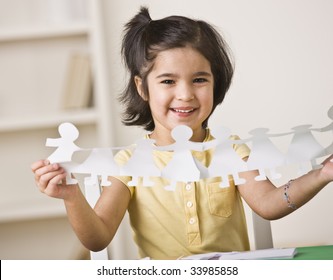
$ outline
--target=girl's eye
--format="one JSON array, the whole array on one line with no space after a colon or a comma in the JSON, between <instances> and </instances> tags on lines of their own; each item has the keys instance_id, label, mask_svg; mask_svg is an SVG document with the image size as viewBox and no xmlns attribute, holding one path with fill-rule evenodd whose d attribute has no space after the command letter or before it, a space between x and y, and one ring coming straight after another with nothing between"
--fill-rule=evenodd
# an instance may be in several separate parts
<instances>
[{"instance_id":1,"label":"girl's eye","mask_svg":"<svg viewBox=\"0 0 333 280\"><path fill-rule=\"evenodd\" d=\"M160 83L167 84L174 84L174 81L169 79L167 80L160 81L162 82Z\"/></svg>"},{"instance_id":2,"label":"girl's eye","mask_svg":"<svg viewBox=\"0 0 333 280\"><path fill-rule=\"evenodd\" d=\"M207 79L205 78L196 78L192 81L195 83L202 83L207 82Z\"/></svg>"}]
</instances>

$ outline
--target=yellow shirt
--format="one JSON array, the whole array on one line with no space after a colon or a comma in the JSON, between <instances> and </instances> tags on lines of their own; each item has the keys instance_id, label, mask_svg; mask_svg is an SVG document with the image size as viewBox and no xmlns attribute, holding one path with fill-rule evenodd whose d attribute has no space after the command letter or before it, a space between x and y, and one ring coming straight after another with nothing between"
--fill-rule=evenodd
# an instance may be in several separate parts
<instances>
[{"instance_id":1,"label":"yellow shirt","mask_svg":"<svg viewBox=\"0 0 333 280\"><path fill-rule=\"evenodd\" d=\"M220 178L205 179L191 183L177 183L176 191L168 191L163 188L170 182L163 178L152 177L151 179L156 184L152 187L138 186L129 188L131 192L131 199L128 209L131 225L134 232L134 239L139 248L140 257L149 257L153 259L173 259L193 254L212 252L220 252L249 250L249 244L246 221L243 206L239 193L231 178L229 188L219 188ZM154 150L154 159L157 166L162 170L172 158L172 152ZM213 149L202 152L191 152L207 168L213 156ZM125 150L117 154L116 161L121 165L125 164L131 156L131 151ZM250 149L245 145L234 145L234 149L241 158L247 157ZM132 177L117 177L127 185ZM206 142L214 139L207 129ZM232 139L239 139L233 135Z\"/></svg>"}]
</instances>

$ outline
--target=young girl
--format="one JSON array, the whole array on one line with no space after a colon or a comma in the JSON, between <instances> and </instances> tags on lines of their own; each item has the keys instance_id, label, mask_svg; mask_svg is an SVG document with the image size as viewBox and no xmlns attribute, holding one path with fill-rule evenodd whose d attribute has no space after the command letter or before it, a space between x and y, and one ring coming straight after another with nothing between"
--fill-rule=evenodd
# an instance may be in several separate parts
<instances>
[{"instance_id":1,"label":"young girl","mask_svg":"<svg viewBox=\"0 0 333 280\"><path fill-rule=\"evenodd\" d=\"M249 250L249 244L245 217L241 197L258 214L267 220L277 219L287 215L299 208L313 197L333 179L333 163L328 159L323 162L323 168L315 170L280 187L275 187L269 180L257 181L253 178L259 175L258 171L248 171L240 174L247 182L237 187L231 179L229 188L220 188L221 178L204 179L193 183L177 183L175 191L164 190L169 182L163 178L153 178L155 187L129 186L132 177L109 178L113 186L104 188L94 210L89 206L78 185L65 185L66 174L62 167L42 160L31 165L40 191L52 197L63 199L70 222L79 239L90 250L97 251L103 249L111 242L127 209L129 213L135 240L139 249L140 257L149 257L153 259L167 259L199 253ZM213 140L207 125L210 116L218 104L222 102L232 80L233 68L228 53L227 45L213 27L205 22L178 16L172 16L158 20L152 20L146 8L141 8L140 12L127 23L122 48L122 52L130 74L128 85L121 98L126 108L124 124L141 126L150 132L146 137L154 140L158 147L172 144L171 130L178 125L188 125L193 131L192 142L203 142ZM154 159L159 168L165 167L172 157L172 152L155 150ZM213 156L213 149L202 152L192 152L203 165L208 166ZM250 153L246 145L235 145L234 149L245 162ZM125 164L131 157L130 151L121 151L116 157L118 164Z\"/></svg>"}]
</instances>

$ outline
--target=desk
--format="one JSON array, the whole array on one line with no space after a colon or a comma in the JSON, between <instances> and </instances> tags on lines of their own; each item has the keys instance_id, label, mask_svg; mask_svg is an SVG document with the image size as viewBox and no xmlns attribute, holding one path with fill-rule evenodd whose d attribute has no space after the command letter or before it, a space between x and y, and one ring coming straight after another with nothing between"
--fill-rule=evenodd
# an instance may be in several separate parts
<instances>
[{"instance_id":1,"label":"desk","mask_svg":"<svg viewBox=\"0 0 333 280\"><path fill-rule=\"evenodd\" d=\"M301 247L297 248L297 253L294 257L293 259L296 260L333 260L333 245L330 245L326 246L321 246Z\"/></svg>"}]
</instances>

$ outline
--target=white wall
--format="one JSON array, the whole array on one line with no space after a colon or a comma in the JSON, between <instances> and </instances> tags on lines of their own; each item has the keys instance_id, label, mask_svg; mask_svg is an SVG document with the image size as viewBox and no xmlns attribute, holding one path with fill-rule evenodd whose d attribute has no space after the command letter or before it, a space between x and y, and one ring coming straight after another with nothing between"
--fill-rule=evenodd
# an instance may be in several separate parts
<instances>
[{"instance_id":1,"label":"white wall","mask_svg":"<svg viewBox=\"0 0 333 280\"><path fill-rule=\"evenodd\" d=\"M120 49L123 26L138 10L141 5L148 5L153 20L173 14L183 15L206 20L216 26L222 32L232 48L236 64L236 70L233 84L222 106L217 109L211 121L211 126L222 125L227 126L242 137L246 137L249 130L258 127L269 127L272 133L285 132L294 126L302 124L311 124L315 127L321 127L328 124L327 110L333 103L333 81L332 76L333 54L333 33L330 29L333 25L333 2L325 0L295 0L291 1L255 0L250 1L242 0L231 1L197 0L140 1L136 0L109 1L104 0L105 7L112 89L115 100L113 109L117 115L120 109L116 102L116 96L123 88L126 75L120 59ZM333 185L331 184L312 201L295 213L283 219L272 222L275 247L325 244L333 244L333 220L325 218L332 212ZM144 133L140 130L122 126L119 121L116 125L115 133L117 145L129 144ZM330 143L333 133L326 133L319 136L322 143ZM283 179L277 185L287 181L296 173L285 170ZM249 226L251 226L251 221L249 216ZM280 142L282 146L287 144Z\"/></svg>"}]
</instances>

